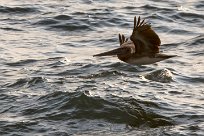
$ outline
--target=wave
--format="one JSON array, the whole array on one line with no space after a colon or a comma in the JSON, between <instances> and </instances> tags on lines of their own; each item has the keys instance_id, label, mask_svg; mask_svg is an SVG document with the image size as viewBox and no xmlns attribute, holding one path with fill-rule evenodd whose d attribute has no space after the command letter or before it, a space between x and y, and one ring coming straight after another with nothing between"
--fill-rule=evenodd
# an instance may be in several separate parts
<instances>
[{"instance_id":1,"label":"wave","mask_svg":"<svg viewBox=\"0 0 204 136\"><path fill-rule=\"evenodd\" d=\"M89 95L88 91L82 92L60 92L58 91L42 96L38 99L39 105L34 105L26 109L24 109L23 114L26 115L31 115L36 114L37 117L35 119L51 120L55 121L60 120L85 119L95 120L105 120L109 122L121 124L125 124L136 127L150 127L154 128L156 127L174 125L174 121L168 117L163 116L153 112L149 107L153 107L157 109L161 108L156 103L145 101L137 100L133 98L122 98L115 96L111 95L106 98L102 98L99 96L93 96ZM44 113L47 116L38 116Z\"/></svg>"},{"instance_id":2,"label":"wave","mask_svg":"<svg viewBox=\"0 0 204 136\"><path fill-rule=\"evenodd\" d=\"M145 77L145 78L150 80L164 83L168 83L172 81L173 81L173 75L170 70L166 69L160 69L162 70L157 70L149 73L143 76Z\"/></svg>"}]
</instances>

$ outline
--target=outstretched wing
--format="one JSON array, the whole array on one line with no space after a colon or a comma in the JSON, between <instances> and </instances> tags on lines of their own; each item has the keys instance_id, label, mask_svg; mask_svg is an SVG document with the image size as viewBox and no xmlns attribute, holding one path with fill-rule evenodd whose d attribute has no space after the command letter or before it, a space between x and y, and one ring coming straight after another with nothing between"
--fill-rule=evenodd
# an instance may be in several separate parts
<instances>
[{"instance_id":1,"label":"outstretched wing","mask_svg":"<svg viewBox=\"0 0 204 136\"><path fill-rule=\"evenodd\" d=\"M119 33L119 38L120 46L125 42L129 41L128 40L128 38L124 38L126 37L122 34L121 36Z\"/></svg>"},{"instance_id":2,"label":"outstretched wing","mask_svg":"<svg viewBox=\"0 0 204 136\"><path fill-rule=\"evenodd\" d=\"M140 53L147 52L151 52L155 53L159 52L159 47L161 43L159 36L152 30L151 25L146 23L145 20L140 21L140 15L137 21L136 16L134 19L134 26L132 34L130 38L132 40L136 47L136 52Z\"/></svg>"}]
</instances>

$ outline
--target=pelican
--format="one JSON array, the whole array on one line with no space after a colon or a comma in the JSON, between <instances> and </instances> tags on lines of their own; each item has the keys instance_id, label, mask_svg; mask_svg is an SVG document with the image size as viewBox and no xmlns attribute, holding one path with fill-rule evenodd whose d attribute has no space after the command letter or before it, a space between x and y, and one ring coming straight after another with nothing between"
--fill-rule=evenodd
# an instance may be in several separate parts
<instances>
[{"instance_id":1,"label":"pelican","mask_svg":"<svg viewBox=\"0 0 204 136\"><path fill-rule=\"evenodd\" d=\"M117 55L118 59L119 59L124 62L131 64L138 65L145 65L150 64L174 57L177 55L168 55L159 53L159 47L161 43L160 39L159 37L151 27L151 25L144 21L146 20L141 20L139 15L138 20L137 19L135 15L134 20L134 26L132 34L130 37L130 40L123 35L119 34L119 37L120 47L116 49L98 54L94 55L94 57L103 56L112 56Z\"/></svg>"}]
</instances>

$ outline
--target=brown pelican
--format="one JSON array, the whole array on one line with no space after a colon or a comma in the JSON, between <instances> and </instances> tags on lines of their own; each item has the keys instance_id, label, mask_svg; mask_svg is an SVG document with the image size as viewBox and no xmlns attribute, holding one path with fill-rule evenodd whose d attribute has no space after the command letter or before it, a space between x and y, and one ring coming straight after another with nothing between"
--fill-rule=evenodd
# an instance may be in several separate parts
<instances>
[{"instance_id":1,"label":"brown pelican","mask_svg":"<svg viewBox=\"0 0 204 136\"><path fill-rule=\"evenodd\" d=\"M151 25L146 23L145 20L142 20L142 22L139 15L138 21L135 16L134 21L134 26L132 34L129 41L124 35L119 35L120 47L116 49L98 54L94 55L94 57L97 56L108 56L117 55L117 56L120 60L130 64L141 65L151 64L156 62L160 61L173 57L177 56L175 55L168 55L159 53L159 47L161 43L159 36L157 35L151 27Z\"/></svg>"}]
</instances>

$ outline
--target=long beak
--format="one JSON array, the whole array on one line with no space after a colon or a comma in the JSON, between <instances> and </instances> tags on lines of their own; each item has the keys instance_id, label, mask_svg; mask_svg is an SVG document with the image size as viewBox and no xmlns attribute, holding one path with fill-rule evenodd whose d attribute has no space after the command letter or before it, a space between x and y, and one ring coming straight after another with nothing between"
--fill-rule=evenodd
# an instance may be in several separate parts
<instances>
[{"instance_id":1,"label":"long beak","mask_svg":"<svg viewBox=\"0 0 204 136\"><path fill-rule=\"evenodd\" d=\"M113 50L105 52L99 54L93 55L93 57L102 56L107 56L120 55L127 54L127 49L125 48L118 48Z\"/></svg>"}]
</instances>

